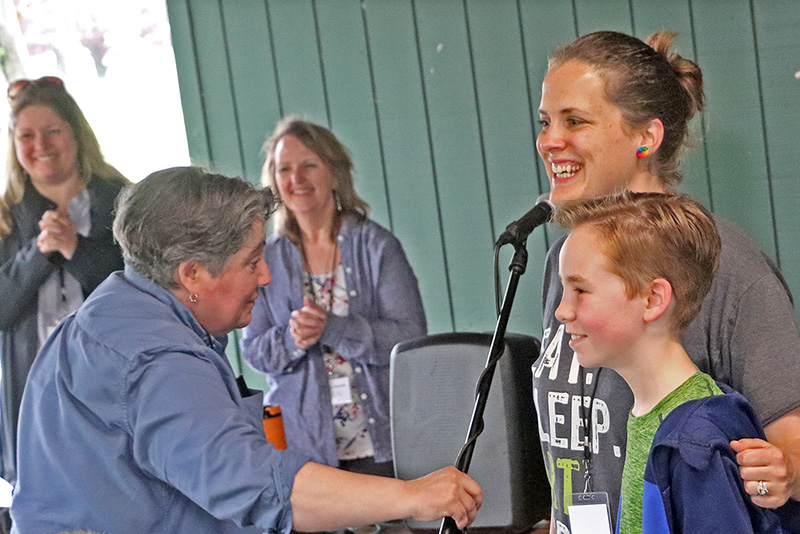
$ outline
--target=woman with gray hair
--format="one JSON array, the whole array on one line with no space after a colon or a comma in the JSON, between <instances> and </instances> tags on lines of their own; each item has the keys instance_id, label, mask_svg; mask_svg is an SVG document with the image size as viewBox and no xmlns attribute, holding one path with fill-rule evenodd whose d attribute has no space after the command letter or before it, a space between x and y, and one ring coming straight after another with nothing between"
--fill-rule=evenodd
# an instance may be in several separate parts
<instances>
[{"instance_id":1,"label":"woman with gray hair","mask_svg":"<svg viewBox=\"0 0 800 534\"><path fill-rule=\"evenodd\" d=\"M315 461L357 472L393 476L389 413L389 367L391 350L398 342L424 335L428 331L417 281L398 240L387 230L367 218L368 206L355 192L352 175L353 163L346 149L330 130L314 123L288 117L280 121L271 137L265 142L266 159L261 180L278 192L283 202L276 215L274 233L267 242L265 252L276 283L260 289L251 324L245 329L242 341L244 359L268 377L268 402L281 406L288 448L310 455Z\"/></svg>"},{"instance_id":2,"label":"woman with gray hair","mask_svg":"<svg viewBox=\"0 0 800 534\"><path fill-rule=\"evenodd\" d=\"M16 532L56 532L78 528L101 532L279 532L320 530L411 516L425 521L450 515L463 527L472 521L481 501L480 487L466 475L450 467L417 480L403 481L345 472L308 461L307 457L292 451L279 451L266 441L261 420L263 397L235 377L224 352L228 333L249 323L259 287L271 282L263 252L267 217L274 207L272 194L242 181L187 167L162 170L125 189L119 198L114 233L123 250L126 270L109 275L78 311L63 321L43 348L32 369L21 407L19 476L11 511ZM355 505L341 510L334 496L344 491Z\"/></svg>"}]
</instances>

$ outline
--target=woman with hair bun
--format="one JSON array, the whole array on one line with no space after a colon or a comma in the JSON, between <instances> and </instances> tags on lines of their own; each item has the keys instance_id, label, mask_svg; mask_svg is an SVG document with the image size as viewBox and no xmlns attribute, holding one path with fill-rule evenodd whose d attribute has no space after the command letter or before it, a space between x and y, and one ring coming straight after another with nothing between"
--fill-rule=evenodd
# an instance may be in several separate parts
<instances>
[{"instance_id":1,"label":"woman with hair bun","mask_svg":"<svg viewBox=\"0 0 800 534\"><path fill-rule=\"evenodd\" d=\"M688 123L705 106L702 72L697 64L671 51L674 33L659 31L643 41L623 33L604 31L586 35L553 53L543 85L539 111L542 127L536 144L550 180L550 201L556 204L626 191L663 192L676 190L682 179L681 158L688 141ZM687 328L681 341L699 369L744 394L752 404L770 440L743 440L732 442L745 488L756 505L775 508L790 500L789 509L799 510L783 527L800 531L800 507L795 499L800 498L800 344L790 292L780 272L744 231L716 216L722 243L720 266L698 316ZM539 420L541 444L549 470L553 502L552 533L570 533L569 510L575 492L608 492L612 524L616 523L626 443L626 422L633 403L631 391L619 375L609 369L587 369L580 367L570 346L571 334L554 316L563 292L557 268L563 237L553 245L545 262L542 351L533 368L534 394Z\"/></svg>"}]
</instances>

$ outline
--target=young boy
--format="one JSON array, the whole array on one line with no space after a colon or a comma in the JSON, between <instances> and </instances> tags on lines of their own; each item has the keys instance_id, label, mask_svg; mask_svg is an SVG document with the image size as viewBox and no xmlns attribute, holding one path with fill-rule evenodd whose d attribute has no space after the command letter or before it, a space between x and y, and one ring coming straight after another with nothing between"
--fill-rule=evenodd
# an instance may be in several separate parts
<instances>
[{"instance_id":1,"label":"young boy","mask_svg":"<svg viewBox=\"0 0 800 534\"><path fill-rule=\"evenodd\" d=\"M635 401L628 420L628 441L624 467L617 529L620 534L661 532L782 532L777 515L754 505L744 489L730 441L746 437L766 438L753 410L743 396L728 389L724 393L710 376L698 370L681 345L681 334L699 310L719 261L720 239L711 216L702 206L682 195L631 192L583 201L566 203L555 212L553 220L571 232L560 254L560 277L565 290L556 314L571 336L570 344L582 368L606 367L614 370L630 385Z\"/></svg>"}]
</instances>

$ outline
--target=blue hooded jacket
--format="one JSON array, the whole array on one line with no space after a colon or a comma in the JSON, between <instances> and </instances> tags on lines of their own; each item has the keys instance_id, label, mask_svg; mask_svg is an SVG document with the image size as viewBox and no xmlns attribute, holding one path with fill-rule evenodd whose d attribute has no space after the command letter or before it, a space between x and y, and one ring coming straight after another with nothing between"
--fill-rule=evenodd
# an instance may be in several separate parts
<instances>
[{"instance_id":1,"label":"blue hooded jacket","mask_svg":"<svg viewBox=\"0 0 800 534\"><path fill-rule=\"evenodd\" d=\"M664 420L656 433L645 471L643 510L643 534L662 534L682 532L771 533L794 532L786 529L800 518L800 503L793 501L774 511L755 506L745 491L734 452L729 441L746 437L766 439L762 428L752 408L744 396L720 384L726 394L713 396L687 402L674 409Z\"/></svg>"}]
</instances>

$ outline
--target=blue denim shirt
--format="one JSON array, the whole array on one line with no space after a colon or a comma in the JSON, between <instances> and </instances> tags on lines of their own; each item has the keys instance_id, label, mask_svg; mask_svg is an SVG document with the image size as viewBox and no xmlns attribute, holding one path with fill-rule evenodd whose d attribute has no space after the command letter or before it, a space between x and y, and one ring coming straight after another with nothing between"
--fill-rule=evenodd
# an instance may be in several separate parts
<instances>
[{"instance_id":1,"label":"blue denim shirt","mask_svg":"<svg viewBox=\"0 0 800 534\"><path fill-rule=\"evenodd\" d=\"M389 409L389 368L391 349L399 342L424 335L427 331L425 316L416 279L399 242L389 231L369 219L361 222L346 218L337 237L349 296L349 316L341 317L329 314L325 330L318 343L306 350L296 347L288 326L291 312L303 306L303 271L301 253L287 237L272 235L265 249L265 258L272 274L272 283L260 289L249 327L245 327L242 342L242 355L249 364L268 375L268 402L281 406L288 448L310 456L317 462L338 466L338 454L335 442L330 393L322 349L323 344L332 347L354 366L354 385L363 405L373 444L375 462L392 460Z\"/></svg>"},{"instance_id":2,"label":"blue denim shirt","mask_svg":"<svg viewBox=\"0 0 800 534\"><path fill-rule=\"evenodd\" d=\"M291 527L290 496L295 475L308 459L288 451L277 451L266 441L261 420L262 395L240 387L224 354L226 339L209 337L190 311L169 292L127 267L102 283L75 314L65 319L43 347L31 370L22 403L19 431L18 480L11 511L15 531L44 533L80 529L101 532L215 533L271 531L288 533Z\"/></svg>"}]
</instances>

